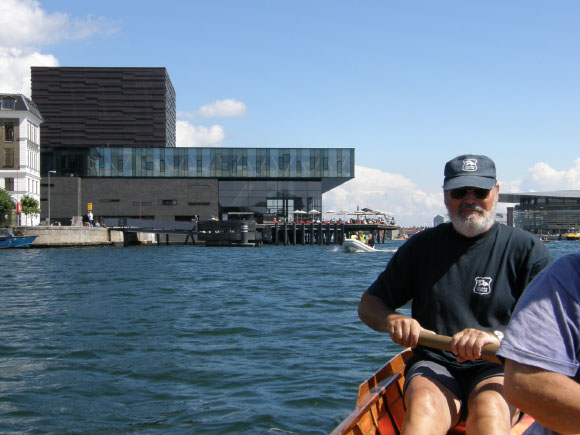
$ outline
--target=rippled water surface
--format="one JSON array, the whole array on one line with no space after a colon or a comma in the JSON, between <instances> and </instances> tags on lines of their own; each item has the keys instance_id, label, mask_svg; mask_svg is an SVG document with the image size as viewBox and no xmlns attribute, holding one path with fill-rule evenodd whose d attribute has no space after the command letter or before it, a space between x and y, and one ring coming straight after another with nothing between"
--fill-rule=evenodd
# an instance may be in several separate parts
<instances>
[{"instance_id":1,"label":"rippled water surface","mask_svg":"<svg viewBox=\"0 0 580 435\"><path fill-rule=\"evenodd\" d=\"M212 248L185 246L0 250L0 433L328 433L351 411L355 403L357 386L399 350L384 336L368 329L358 320L356 309L361 293L377 277L401 242L388 242L372 254L349 254L334 246L264 246L260 248ZM576 242L553 242L548 245L556 257L580 248Z\"/></svg>"}]
</instances>

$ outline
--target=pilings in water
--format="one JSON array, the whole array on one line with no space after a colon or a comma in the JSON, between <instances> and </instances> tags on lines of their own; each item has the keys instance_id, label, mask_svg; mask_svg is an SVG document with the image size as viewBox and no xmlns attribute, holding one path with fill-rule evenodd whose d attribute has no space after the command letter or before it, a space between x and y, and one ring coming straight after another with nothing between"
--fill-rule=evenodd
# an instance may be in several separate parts
<instances>
[{"instance_id":1,"label":"pilings in water","mask_svg":"<svg viewBox=\"0 0 580 435\"><path fill-rule=\"evenodd\" d=\"M345 223L318 223L310 222L309 224L292 222L294 223L275 223L272 227L272 242L276 245L282 244L285 245L312 245L317 244L319 245L342 244L345 236Z\"/></svg>"},{"instance_id":2,"label":"pilings in water","mask_svg":"<svg viewBox=\"0 0 580 435\"><path fill-rule=\"evenodd\" d=\"M271 243L277 245L281 244L285 245L328 245L333 244L342 245L344 240L352 235L361 231L367 234L372 234L376 243L383 243L388 239L392 239L394 231L398 231L398 227L389 225L377 224L353 224L333 222L323 222L277 223L271 224L264 224L260 225L264 235L264 242Z\"/></svg>"}]
</instances>

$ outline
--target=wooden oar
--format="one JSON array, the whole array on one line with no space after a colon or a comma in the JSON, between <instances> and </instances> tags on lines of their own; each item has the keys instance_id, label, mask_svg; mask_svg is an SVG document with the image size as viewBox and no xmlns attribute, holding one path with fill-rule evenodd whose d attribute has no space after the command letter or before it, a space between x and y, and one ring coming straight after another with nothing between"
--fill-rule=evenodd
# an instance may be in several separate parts
<instances>
[{"instance_id":1,"label":"wooden oar","mask_svg":"<svg viewBox=\"0 0 580 435\"><path fill-rule=\"evenodd\" d=\"M452 338L448 336L441 335L425 332L421 332L419 338L419 345L451 352L452 348L451 344ZM496 353L499 347L498 345L489 343L483 347L481 359L495 363L502 364L502 362L496 357Z\"/></svg>"}]
</instances>

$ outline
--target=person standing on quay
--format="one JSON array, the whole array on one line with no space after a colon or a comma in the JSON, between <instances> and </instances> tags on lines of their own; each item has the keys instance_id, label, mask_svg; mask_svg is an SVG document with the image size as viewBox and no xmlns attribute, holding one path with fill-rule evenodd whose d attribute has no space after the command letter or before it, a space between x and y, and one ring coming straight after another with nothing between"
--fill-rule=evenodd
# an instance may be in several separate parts
<instances>
[{"instance_id":1,"label":"person standing on quay","mask_svg":"<svg viewBox=\"0 0 580 435\"><path fill-rule=\"evenodd\" d=\"M528 287L518 303L507 328L505 336L497 355L505 359L505 383L504 388L506 400L535 418L536 424L529 429L531 433L544 434L551 434L555 431L563 433L580 433L580 254L576 253L561 257L541 272Z\"/></svg>"},{"instance_id":2,"label":"person standing on quay","mask_svg":"<svg viewBox=\"0 0 580 435\"><path fill-rule=\"evenodd\" d=\"M406 370L405 395L406 412L402 434L444 434L466 417L467 433L490 434L508 433L519 414L516 408L510 407L502 396L503 370L501 365L480 360L482 349L486 344L499 342L518 298L526 286L551 260L550 254L540 241L529 233L494 222L499 190L494 162L485 155L461 155L447 162L444 171L444 199L451 221L418 233L402 245L376 280L364 293L359 304L359 316L371 329L390 334L391 340L402 346L414 348L414 355L408 362ZM417 346L421 330L452 336L452 353ZM412 300L412 318L394 311Z\"/></svg>"}]
</instances>

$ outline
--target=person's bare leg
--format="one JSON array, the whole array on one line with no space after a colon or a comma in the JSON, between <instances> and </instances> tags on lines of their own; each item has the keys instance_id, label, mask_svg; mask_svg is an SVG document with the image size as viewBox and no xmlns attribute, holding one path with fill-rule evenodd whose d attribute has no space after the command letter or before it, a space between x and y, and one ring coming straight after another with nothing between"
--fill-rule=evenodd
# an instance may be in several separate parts
<instances>
[{"instance_id":1,"label":"person's bare leg","mask_svg":"<svg viewBox=\"0 0 580 435\"><path fill-rule=\"evenodd\" d=\"M466 423L466 430L467 434L509 434L511 430L512 424L519 414L517 409L508 405L503 396L503 376L498 376L486 379L477 384L470 396L468 406L469 413Z\"/></svg>"},{"instance_id":2,"label":"person's bare leg","mask_svg":"<svg viewBox=\"0 0 580 435\"><path fill-rule=\"evenodd\" d=\"M422 376L415 376L409 383L405 394L406 414L403 424L401 435L406 435L412 434L421 435L425 435L446 434L449 429L458 423L460 415L460 402L451 391L436 381Z\"/></svg>"}]
</instances>

